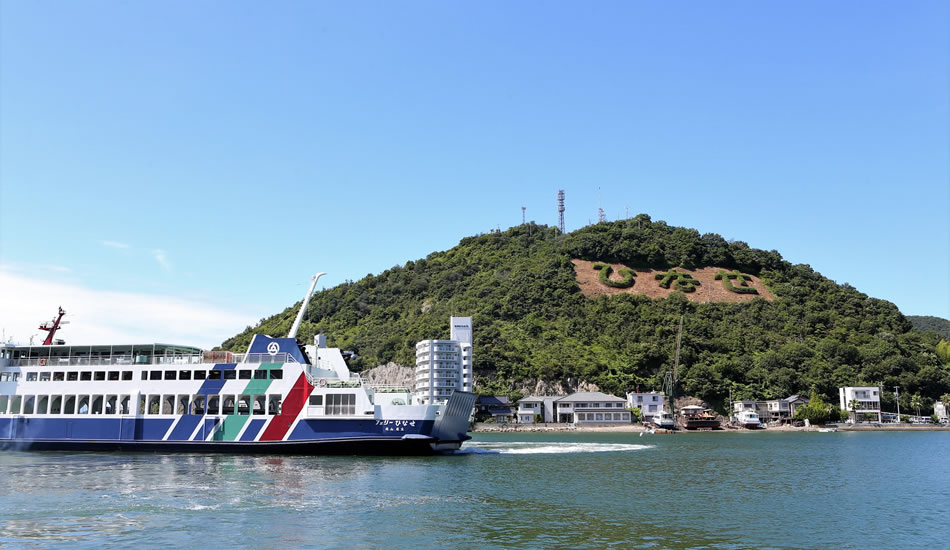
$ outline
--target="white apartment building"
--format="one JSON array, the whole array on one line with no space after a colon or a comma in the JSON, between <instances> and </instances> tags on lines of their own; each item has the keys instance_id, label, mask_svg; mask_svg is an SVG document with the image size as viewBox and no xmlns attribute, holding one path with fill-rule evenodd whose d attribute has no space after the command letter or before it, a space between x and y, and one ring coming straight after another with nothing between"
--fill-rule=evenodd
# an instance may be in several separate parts
<instances>
[{"instance_id":1,"label":"white apartment building","mask_svg":"<svg viewBox=\"0 0 950 550\"><path fill-rule=\"evenodd\" d=\"M450 317L452 340L426 340L416 343L416 366L413 392L417 403L428 404L446 401L455 390L472 392L472 326L471 317Z\"/></svg>"},{"instance_id":2,"label":"white apartment building","mask_svg":"<svg viewBox=\"0 0 950 550\"><path fill-rule=\"evenodd\" d=\"M857 422L859 418L863 418L863 414L873 414L877 416L878 423L882 421L880 397L881 399L881 392L879 387L843 387L839 389L839 404L841 409L848 410L850 414L852 423ZM856 409L852 410L850 404L853 399L858 402ZM858 414L858 418L854 417Z\"/></svg>"},{"instance_id":3,"label":"white apartment building","mask_svg":"<svg viewBox=\"0 0 950 550\"><path fill-rule=\"evenodd\" d=\"M651 422L652 417L663 411L664 399L664 395L655 391L647 393L638 393L632 392L626 394L626 403L628 408L639 408L641 412L641 418L643 423Z\"/></svg>"}]
</instances>

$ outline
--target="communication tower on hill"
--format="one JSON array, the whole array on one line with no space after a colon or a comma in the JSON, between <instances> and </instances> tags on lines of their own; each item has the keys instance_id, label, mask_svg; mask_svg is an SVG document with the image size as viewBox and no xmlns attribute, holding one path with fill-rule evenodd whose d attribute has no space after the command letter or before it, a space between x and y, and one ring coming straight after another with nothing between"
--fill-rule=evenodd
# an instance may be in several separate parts
<instances>
[{"instance_id":1,"label":"communication tower on hill","mask_svg":"<svg viewBox=\"0 0 950 550\"><path fill-rule=\"evenodd\" d=\"M557 197L558 203L558 207L559 219L558 226L560 234L564 234L565 232L564 214L565 208L565 195L564 190L558 190Z\"/></svg>"},{"instance_id":2,"label":"communication tower on hill","mask_svg":"<svg viewBox=\"0 0 950 550\"><path fill-rule=\"evenodd\" d=\"M601 205L601 194L600 187L598 187L598 223L602 223L606 221L606 216L604 211Z\"/></svg>"}]
</instances>

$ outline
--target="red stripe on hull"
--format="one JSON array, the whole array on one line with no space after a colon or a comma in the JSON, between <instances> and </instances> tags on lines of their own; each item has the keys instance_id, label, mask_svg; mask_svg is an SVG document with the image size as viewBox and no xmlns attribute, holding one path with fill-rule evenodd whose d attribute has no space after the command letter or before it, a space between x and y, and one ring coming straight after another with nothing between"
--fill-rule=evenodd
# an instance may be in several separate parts
<instances>
[{"instance_id":1,"label":"red stripe on hull","mask_svg":"<svg viewBox=\"0 0 950 550\"><path fill-rule=\"evenodd\" d=\"M273 418L260 438L260 441L276 441L283 440L293 423L299 415L314 387L307 380L305 374L302 373L281 405L281 413Z\"/></svg>"}]
</instances>

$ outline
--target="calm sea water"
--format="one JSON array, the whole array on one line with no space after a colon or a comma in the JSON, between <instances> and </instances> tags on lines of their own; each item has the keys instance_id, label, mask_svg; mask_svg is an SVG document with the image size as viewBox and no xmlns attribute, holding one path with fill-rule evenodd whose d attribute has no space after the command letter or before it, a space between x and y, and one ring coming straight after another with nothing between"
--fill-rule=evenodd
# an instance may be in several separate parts
<instances>
[{"instance_id":1,"label":"calm sea water","mask_svg":"<svg viewBox=\"0 0 950 550\"><path fill-rule=\"evenodd\" d=\"M541 548L947 548L950 543L950 433L775 433L642 435L634 434L480 434L458 455L420 458L277 457L0 452L0 547L25 548L169 547L174 548Z\"/></svg>"}]
</instances>

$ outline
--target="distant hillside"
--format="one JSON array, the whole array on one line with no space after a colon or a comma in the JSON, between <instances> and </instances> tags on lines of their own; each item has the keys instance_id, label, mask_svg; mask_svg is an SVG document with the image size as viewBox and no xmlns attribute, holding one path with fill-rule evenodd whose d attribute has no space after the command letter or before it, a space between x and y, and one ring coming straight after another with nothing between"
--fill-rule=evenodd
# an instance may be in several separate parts
<instances>
[{"instance_id":1,"label":"distant hillside","mask_svg":"<svg viewBox=\"0 0 950 550\"><path fill-rule=\"evenodd\" d=\"M529 223L500 232L464 238L458 246L315 294L299 334L303 340L318 332L327 334L331 345L357 351L361 357L353 365L358 371L391 362L413 366L415 342L429 338L447 338L449 315L473 315L476 386L482 392L507 392L542 381L570 389L589 383L616 394L635 389L660 389L663 373L672 368L677 324L684 315L678 391L719 403L732 391L735 398L775 398L816 390L830 402L837 403L837 386L864 384L902 387L901 396L922 393L926 404L950 389L950 370L936 359L937 334L912 331L910 322L889 302L869 297L848 285L838 285L804 265L791 265L778 252L753 249L745 243L670 225L641 214L633 219L592 225L563 236L556 229ZM665 299L627 292L586 297L578 281L577 261L616 266L606 277L622 285L628 276L622 269L650 270L637 273L633 289L669 284ZM690 301L688 275L709 267L744 276L727 281L737 290L743 283L762 291L740 302ZM224 349L243 350L254 331L282 335L288 331L298 306L292 306L222 343ZM726 282L709 278L702 284L725 293Z\"/></svg>"},{"instance_id":2,"label":"distant hillside","mask_svg":"<svg viewBox=\"0 0 950 550\"><path fill-rule=\"evenodd\" d=\"M911 322L913 329L924 332L931 331L935 332L947 339L950 339L950 320L945 319L933 316L907 316L907 319Z\"/></svg>"}]
</instances>

